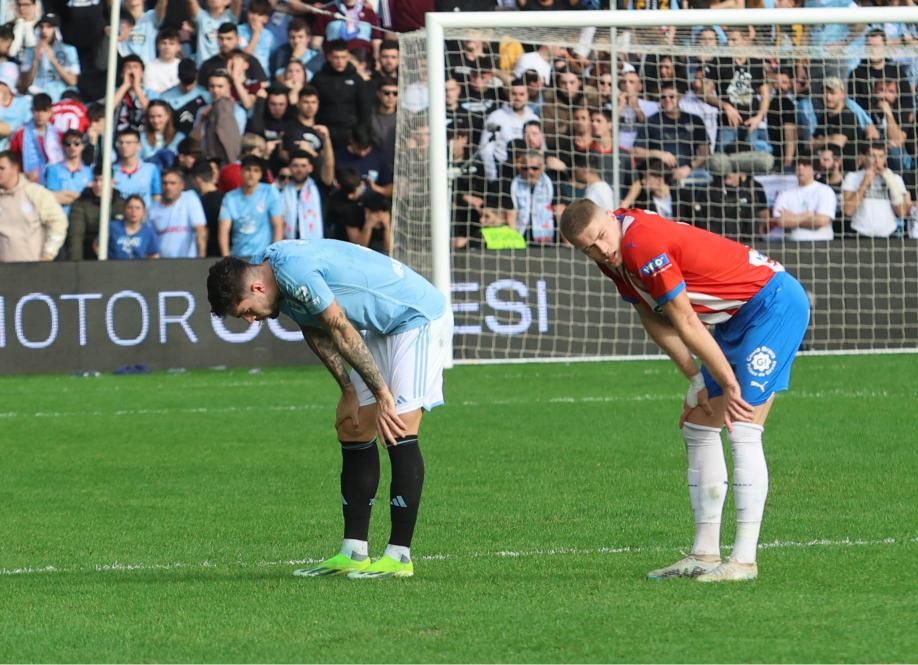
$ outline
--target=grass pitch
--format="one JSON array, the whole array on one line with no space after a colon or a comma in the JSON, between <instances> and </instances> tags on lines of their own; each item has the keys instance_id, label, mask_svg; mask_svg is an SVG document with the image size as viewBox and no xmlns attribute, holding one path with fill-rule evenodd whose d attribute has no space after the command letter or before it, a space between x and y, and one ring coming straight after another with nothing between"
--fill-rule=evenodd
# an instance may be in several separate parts
<instances>
[{"instance_id":1,"label":"grass pitch","mask_svg":"<svg viewBox=\"0 0 918 665\"><path fill-rule=\"evenodd\" d=\"M7 662L392 662L871 662L918 661L918 356L802 357L795 368L792 390L779 396L765 435L772 480L757 582L712 587L687 580L647 582L645 571L676 559L690 545L692 522L685 485L684 451L676 425L685 383L667 362L459 367L446 374L447 405L429 415L421 432L428 478L415 545L416 578L383 582L292 578L292 569L335 553L340 538L339 453L332 425L337 390L321 368L90 378L8 377L0 379L0 660ZM387 461L371 537L372 554L380 554L388 536ZM732 543L733 508L728 499L723 542Z\"/></svg>"}]
</instances>

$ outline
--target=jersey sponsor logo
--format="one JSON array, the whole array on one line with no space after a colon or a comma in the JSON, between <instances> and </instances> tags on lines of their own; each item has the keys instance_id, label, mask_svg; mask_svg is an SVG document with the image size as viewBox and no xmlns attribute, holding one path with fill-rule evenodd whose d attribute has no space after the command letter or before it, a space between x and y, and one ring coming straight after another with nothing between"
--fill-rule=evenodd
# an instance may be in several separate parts
<instances>
[{"instance_id":1,"label":"jersey sponsor logo","mask_svg":"<svg viewBox=\"0 0 918 665\"><path fill-rule=\"evenodd\" d=\"M773 372L777 365L776 356L775 352L770 348L766 346L759 346L750 353L747 357L747 369L753 376L760 377L767 376Z\"/></svg>"},{"instance_id":2,"label":"jersey sponsor logo","mask_svg":"<svg viewBox=\"0 0 918 665\"><path fill-rule=\"evenodd\" d=\"M294 293L296 299L291 304L291 308L303 311L301 307L297 307L298 304L307 307L316 307L319 303L319 297L312 294L306 286L299 286Z\"/></svg>"},{"instance_id":3,"label":"jersey sponsor logo","mask_svg":"<svg viewBox=\"0 0 918 665\"><path fill-rule=\"evenodd\" d=\"M640 268L640 272L643 277L648 278L653 276L666 270L671 264L667 254L664 253L652 259L646 263Z\"/></svg>"}]
</instances>

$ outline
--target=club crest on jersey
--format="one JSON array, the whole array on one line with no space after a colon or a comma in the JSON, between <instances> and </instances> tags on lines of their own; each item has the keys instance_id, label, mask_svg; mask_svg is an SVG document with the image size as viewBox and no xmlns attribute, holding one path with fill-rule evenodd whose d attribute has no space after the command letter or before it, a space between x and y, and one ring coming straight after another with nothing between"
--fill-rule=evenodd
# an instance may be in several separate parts
<instances>
[{"instance_id":1,"label":"club crest on jersey","mask_svg":"<svg viewBox=\"0 0 918 665\"><path fill-rule=\"evenodd\" d=\"M775 352L770 348L766 346L760 346L753 350L747 358L747 369L753 375L757 377L763 377L772 373L777 365Z\"/></svg>"},{"instance_id":2,"label":"club crest on jersey","mask_svg":"<svg viewBox=\"0 0 918 665\"><path fill-rule=\"evenodd\" d=\"M643 265L640 269L641 276L647 278L651 277L666 270L671 264L666 252L652 259Z\"/></svg>"},{"instance_id":3,"label":"club crest on jersey","mask_svg":"<svg viewBox=\"0 0 918 665\"><path fill-rule=\"evenodd\" d=\"M297 307L293 304L302 305L306 307L316 307L319 303L319 297L312 295L308 288L305 286L300 286L295 292L296 300L291 303L291 309L299 309L300 311L304 311L302 307Z\"/></svg>"}]
</instances>

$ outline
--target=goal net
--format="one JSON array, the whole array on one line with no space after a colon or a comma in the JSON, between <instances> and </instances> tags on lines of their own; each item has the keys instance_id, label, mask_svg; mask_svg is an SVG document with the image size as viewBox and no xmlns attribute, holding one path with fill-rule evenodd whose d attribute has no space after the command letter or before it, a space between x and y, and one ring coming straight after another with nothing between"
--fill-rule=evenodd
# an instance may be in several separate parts
<instances>
[{"instance_id":1,"label":"goal net","mask_svg":"<svg viewBox=\"0 0 918 665\"><path fill-rule=\"evenodd\" d=\"M912 8L881 16L871 9L857 9L860 24L829 23L843 14L830 12L813 25L814 10L689 12L629 12L632 26L613 28L615 12L574 12L582 26L448 27L402 36L394 218L396 255L426 275L435 275L441 258L439 286L450 289L457 328L453 356L461 362L629 357L660 353L643 332L631 308L591 264L558 237L557 224L565 205L585 195L607 206L640 207L739 240L783 263L806 286L814 310L804 349L819 352L918 351L918 140L915 120L918 83L918 13ZM543 20L540 14L494 15L490 21ZM447 153L441 163L430 145L445 136ZM431 52L443 73L429 71Z\"/></svg>"}]
</instances>

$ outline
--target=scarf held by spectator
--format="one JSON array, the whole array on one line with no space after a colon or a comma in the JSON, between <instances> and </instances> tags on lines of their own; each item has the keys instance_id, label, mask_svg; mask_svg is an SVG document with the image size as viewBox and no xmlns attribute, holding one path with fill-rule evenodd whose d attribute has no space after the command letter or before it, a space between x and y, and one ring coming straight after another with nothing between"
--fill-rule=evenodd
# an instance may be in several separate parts
<instances>
[{"instance_id":1,"label":"scarf held by spectator","mask_svg":"<svg viewBox=\"0 0 918 665\"><path fill-rule=\"evenodd\" d=\"M322 239L324 235L321 199L318 188L312 178L307 178L299 192L292 183L284 188L283 193L285 208L285 239Z\"/></svg>"},{"instance_id":2,"label":"scarf held by spectator","mask_svg":"<svg viewBox=\"0 0 918 665\"><path fill-rule=\"evenodd\" d=\"M22 151L23 159L23 171L27 174L37 170L39 175L39 182L43 182L46 169L49 164L57 163L64 160L64 153L59 134L55 128L50 124L46 127L42 136L38 136L34 122L30 121L24 126Z\"/></svg>"}]
</instances>

